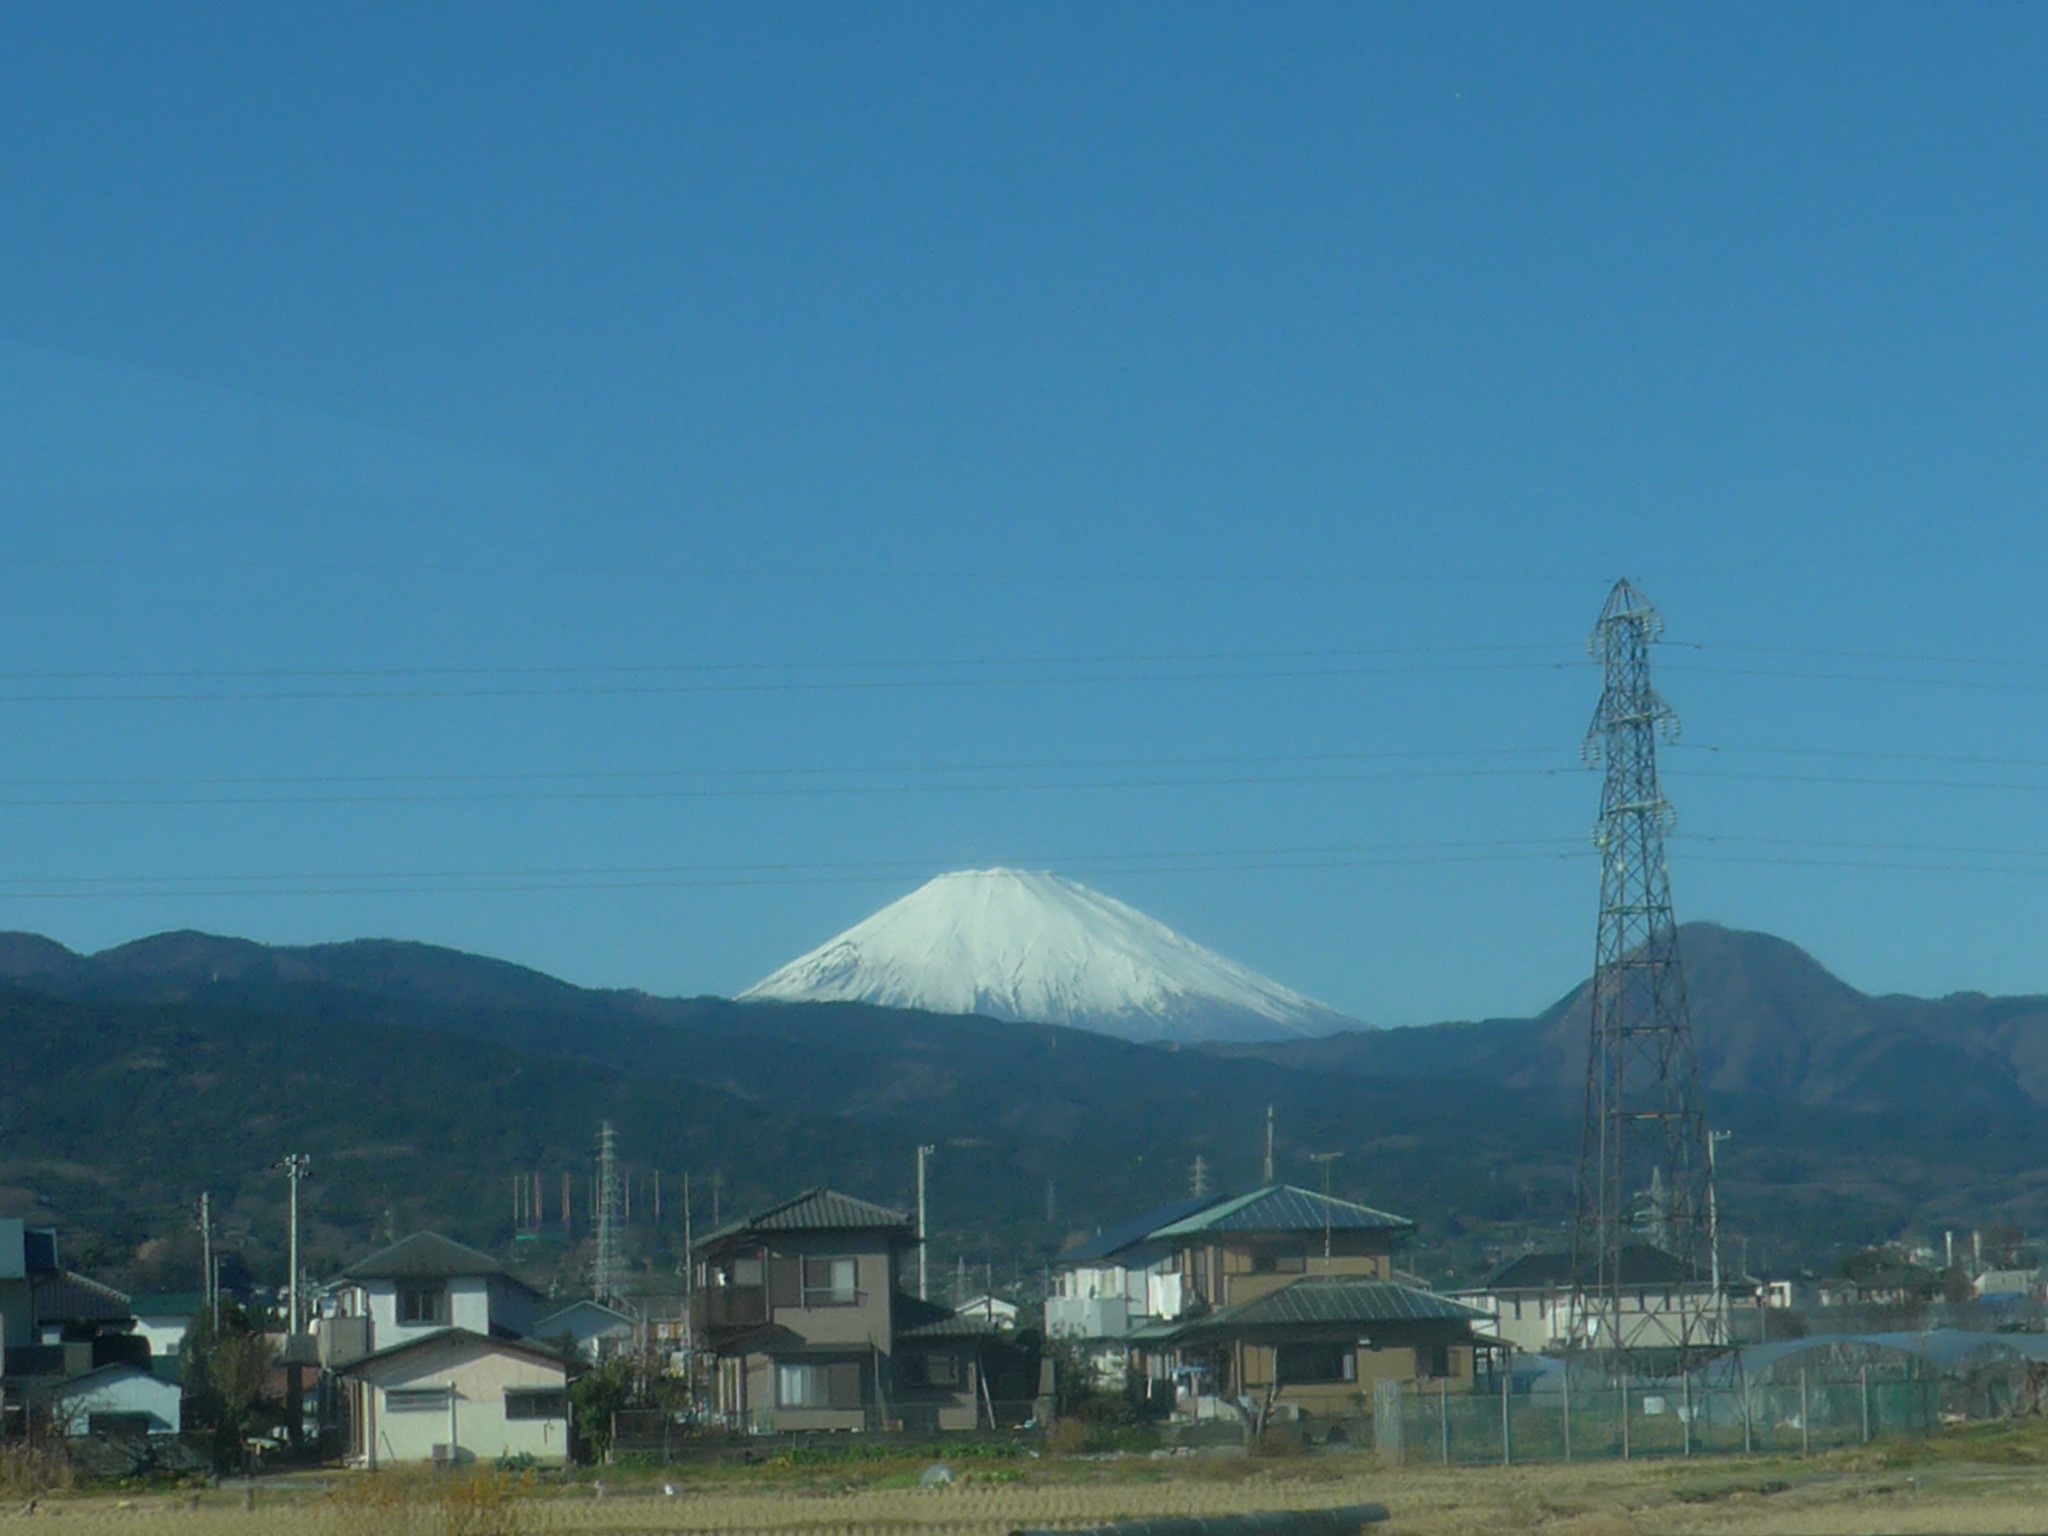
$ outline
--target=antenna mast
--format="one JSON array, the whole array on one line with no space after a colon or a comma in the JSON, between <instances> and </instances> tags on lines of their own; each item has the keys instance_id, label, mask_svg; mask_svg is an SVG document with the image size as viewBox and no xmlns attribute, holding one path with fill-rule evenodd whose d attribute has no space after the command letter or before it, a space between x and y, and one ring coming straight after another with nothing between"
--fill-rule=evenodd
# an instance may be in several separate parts
<instances>
[{"instance_id":1,"label":"antenna mast","mask_svg":"<svg viewBox=\"0 0 2048 1536\"><path fill-rule=\"evenodd\" d=\"M1609 1375L1619 1375L1632 1354L1649 1370L1687 1369L1716 1344L1713 1302L1699 1293L1709 1274L1712 1168L1699 1101L1697 1064L1678 948L1663 837L1675 818L1661 791L1656 760L1656 739L1675 740L1679 721L1650 684L1650 646L1661 636L1662 621L1641 593L1624 579L1612 589L1589 643L1604 670L1603 691L1585 741L1586 761L1606 771L1594 842L1601 859L1601 904L1591 996L1584 1128L1574 1231L1572 1344L1601 1353ZM1677 1300L1668 1313L1636 1312L1623 1325L1623 1249L1643 1252L1654 1244L1677 1263L1654 1278L1637 1276L1633 1262L1627 1288L1669 1291ZM1650 1230L1635 1229L1640 1193L1654 1187L1662 1192Z\"/></svg>"}]
</instances>

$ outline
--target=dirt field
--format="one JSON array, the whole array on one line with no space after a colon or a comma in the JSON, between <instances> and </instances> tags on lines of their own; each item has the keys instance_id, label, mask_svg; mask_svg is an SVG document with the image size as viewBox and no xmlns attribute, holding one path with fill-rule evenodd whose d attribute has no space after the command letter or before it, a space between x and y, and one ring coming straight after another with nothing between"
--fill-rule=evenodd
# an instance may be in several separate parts
<instances>
[{"instance_id":1,"label":"dirt field","mask_svg":"<svg viewBox=\"0 0 2048 1536\"><path fill-rule=\"evenodd\" d=\"M1380 1471L1365 1457L1264 1466L1172 1463L1041 1464L1025 1471L965 1475L961 1483L942 1489L836 1486L826 1477L734 1479L664 1495L658 1484L608 1485L601 1497L592 1482L502 1496L448 1499L446 1485L340 1476L321 1486L262 1488L251 1510L238 1492L168 1495L68 1495L0 1507L0 1531L49 1529L75 1536L165 1532L207 1536L516 1536L660 1532L757 1536L1000 1536L1023 1525L1069 1527L1139 1516L1217 1514L1379 1502L1390 1508L1384 1536L1434 1536L1537 1531L1549 1536L1842 1535L1849 1533L2048 1532L2048 1433L1952 1445L1881 1450L1812 1460Z\"/></svg>"}]
</instances>

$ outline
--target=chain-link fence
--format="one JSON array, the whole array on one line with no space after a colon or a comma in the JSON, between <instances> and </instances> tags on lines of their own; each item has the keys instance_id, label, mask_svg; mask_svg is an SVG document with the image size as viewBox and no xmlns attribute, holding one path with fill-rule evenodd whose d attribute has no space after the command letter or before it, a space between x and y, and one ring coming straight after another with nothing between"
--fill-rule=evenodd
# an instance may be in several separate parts
<instances>
[{"instance_id":1,"label":"chain-link fence","mask_svg":"<svg viewBox=\"0 0 2048 1536\"><path fill-rule=\"evenodd\" d=\"M1543 1391L1452 1391L1447 1384L1385 1384L1376 1396L1372 1440L1384 1457L1406 1463L1470 1464L1636 1457L1809 1452L1932 1431L1940 1420L1940 1383L1934 1379L1884 1380L1860 1372L1849 1380L1800 1377L1755 1384L1706 1387L1693 1382L1591 1387L1555 1380Z\"/></svg>"}]
</instances>

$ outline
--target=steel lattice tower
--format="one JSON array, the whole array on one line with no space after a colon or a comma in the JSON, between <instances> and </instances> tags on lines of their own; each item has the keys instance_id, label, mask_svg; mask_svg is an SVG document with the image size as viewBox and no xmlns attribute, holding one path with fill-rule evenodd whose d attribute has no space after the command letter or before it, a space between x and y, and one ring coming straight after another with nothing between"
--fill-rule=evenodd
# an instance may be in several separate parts
<instances>
[{"instance_id":1,"label":"steel lattice tower","mask_svg":"<svg viewBox=\"0 0 2048 1536\"><path fill-rule=\"evenodd\" d=\"M615 1304L619 1284L621 1191L616 1162L615 1132L613 1125L608 1121L602 1123L599 1136L596 1211L596 1250L593 1271L593 1291L595 1299L606 1304Z\"/></svg>"},{"instance_id":2,"label":"steel lattice tower","mask_svg":"<svg viewBox=\"0 0 2048 1536\"><path fill-rule=\"evenodd\" d=\"M1661 636L1662 621L1640 592L1623 579L1612 589L1589 643L1604 672L1603 691L1585 742L1586 761L1606 771L1595 841L1601 859L1601 905L1592 985L1584 1129L1574 1234L1572 1343L1602 1353L1610 1371L1688 1367L1717 1342L1710 1291L1712 1178L1664 844L1673 816L1659 784L1656 741L1676 739L1678 719L1651 686L1650 647ZM1659 1263L1643 1249L1668 1253L1696 1283L1672 1290L1677 1304L1662 1315L1647 1311L1634 1298L1663 1293L1670 1282L1644 1284L1636 1265ZM1623 1250L1635 1251L1625 1276Z\"/></svg>"}]
</instances>

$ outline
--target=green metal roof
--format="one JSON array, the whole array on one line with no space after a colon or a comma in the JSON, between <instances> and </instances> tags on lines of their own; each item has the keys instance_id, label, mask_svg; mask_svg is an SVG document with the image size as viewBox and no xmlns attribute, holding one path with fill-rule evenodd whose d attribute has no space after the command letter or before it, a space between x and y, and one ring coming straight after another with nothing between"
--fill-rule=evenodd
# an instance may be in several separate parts
<instances>
[{"instance_id":1,"label":"green metal roof","mask_svg":"<svg viewBox=\"0 0 2048 1536\"><path fill-rule=\"evenodd\" d=\"M912 1215L818 1186L773 1207L769 1207L721 1227L699 1240L698 1247L743 1233L818 1231L823 1232L887 1230L915 1231L915 1219Z\"/></svg>"},{"instance_id":2,"label":"green metal roof","mask_svg":"<svg viewBox=\"0 0 2048 1536\"><path fill-rule=\"evenodd\" d=\"M1326 1231L1408 1231L1414 1227L1412 1220L1355 1203L1284 1185L1272 1185L1213 1206L1162 1227L1149 1235L1155 1241L1228 1233L1320 1233Z\"/></svg>"},{"instance_id":3,"label":"green metal roof","mask_svg":"<svg viewBox=\"0 0 2048 1536\"><path fill-rule=\"evenodd\" d=\"M1271 1327L1384 1324L1394 1322L1466 1322L1488 1318L1488 1314L1436 1294L1395 1282L1342 1276L1310 1276L1252 1300L1228 1307L1183 1325L1182 1332L1189 1335L1232 1333Z\"/></svg>"}]
</instances>

